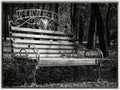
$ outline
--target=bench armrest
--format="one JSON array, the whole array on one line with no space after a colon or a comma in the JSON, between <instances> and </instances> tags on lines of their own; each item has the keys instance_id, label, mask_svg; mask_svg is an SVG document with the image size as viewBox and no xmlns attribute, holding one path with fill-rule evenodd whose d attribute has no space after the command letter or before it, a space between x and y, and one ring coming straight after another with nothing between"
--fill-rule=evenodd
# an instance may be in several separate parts
<instances>
[{"instance_id":1,"label":"bench armrest","mask_svg":"<svg viewBox=\"0 0 120 90\"><path fill-rule=\"evenodd\" d=\"M28 48L32 48L32 51L33 49L35 56L36 54L37 65L39 63L40 59L40 53L37 48L33 45L28 45ZM20 51L20 53L19 53L21 57L27 58L26 59L27 61L28 55L28 54L26 50L27 49L22 48ZM25 55L22 55L22 51L25 51Z\"/></svg>"},{"instance_id":2,"label":"bench armrest","mask_svg":"<svg viewBox=\"0 0 120 90\"><path fill-rule=\"evenodd\" d=\"M33 45L28 45L28 48L33 48L33 50L36 55L37 62L41 61L40 60L40 53L37 48ZM37 52L37 53L36 54L36 52Z\"/></svg>"},{"instance_id":3,"label":"bench armrest","mask_svg":"<svg viewBox=\"0 0 120 90\"><path fill-rule=\"evenodd\" d=\"M99 54L100 58L104 58L103 52L98 48L93 48L95 49L88 50L90 49L86 50L85 49L84 56L86 56L86 53L90 52L92 50L97 50L98 54Z\"/></svg>"},{"instance_id":4,"label":"bench armrest","mask_svg":"<svg viewBox=\"0 0 120 90\"><path fill-rule=\"evenodd\" d=\"M10 21L8 22L10 27L12 26L16 26L14 22L12 20L8 20Z\"/></svg>"}]
</instances>

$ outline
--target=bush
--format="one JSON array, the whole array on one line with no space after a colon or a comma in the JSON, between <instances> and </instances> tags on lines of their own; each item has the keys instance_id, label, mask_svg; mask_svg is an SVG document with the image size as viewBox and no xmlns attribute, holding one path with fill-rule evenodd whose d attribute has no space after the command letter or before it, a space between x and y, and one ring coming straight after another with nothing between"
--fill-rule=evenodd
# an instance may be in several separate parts
<instances>
[{"instance_id":1,"label":"bush","mask_svg":"<svg viewBox=\"0 0 120 90\"><path fill-rule=\"evenodd\" d=\"M2 67L3 73L2 74L2 78L3 82L2 80L3 84L2 82L3 86L3 87L8 86L14 86L23 84L23 76L21 72L20 74L18 67L15 66L15 64L9 63L3 63L3 69Z\"/></svg>"},{"instance_id":2,"label":"bush","mask_svg":"<svg viewBox=\"0 0 120 90\"><path fill-rule=\"evenodd\" d=\"M29 83L33 83L32 82L33 77L32 72L34 65L29 65L29 62L27 66L26 64L26 60L23 58L15 58L15 61L9 62L3 62L3 67L2 65L3 69L2 67L3 74L2 72L3 82L3 87L8 86L10 86L23 85L26 81L29 85Z\"/></svg>"}]
</instances>

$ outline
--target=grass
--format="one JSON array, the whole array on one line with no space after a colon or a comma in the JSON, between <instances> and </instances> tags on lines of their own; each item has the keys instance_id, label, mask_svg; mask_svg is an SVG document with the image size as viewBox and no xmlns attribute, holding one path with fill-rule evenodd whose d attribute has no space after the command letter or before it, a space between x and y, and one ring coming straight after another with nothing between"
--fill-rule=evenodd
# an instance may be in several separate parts
<instances>
[{"instance_id":1,"label":"grass","mask_svg":"<svg viewBox=\"0 0 120 90\"><path fill-rule=\"evenodd\" d=\"M88 72L88 68L87 70L86 67L79 67L79 70L77 80L73 79L73 74L74 76L77 74L73 73L73 67L51 67L49 68L41 68L41 69L37 71L36 80L37 78L37 84L36 88L116 88L118 87L117 82L117 72L116 68L110 67L102 67L101 76L102 74L102 80L98 81L98 75L96 69L91 69L90 68L91 72L90 74L86 76L85 73ZM28 75L30 77L27 79L28 85L24 85L23 78L23 74L20 73L19 70L13 69L9 69L11 70L6 71L9 76L5 76L4 74L4 77L8 77L9 78L5 78L4 87L8 87L19 88L30 87L28 88L34 87L34 85L30 83L34 82L33 81L32 76ZM60 70L59 71L57 70L56 69L56 68ZM9 72L10 71L12 72Z\"/></svg>"},{"instance_id":2,"label":"grass","mask_svg":"<svg viewBox=\"0 0 120 90\"><path fill-rule=\"evenodd\" d=\"M105 81L103 79L103 81L89 82L91 81L84 82L86 81L80 82L68 82L56 83L52 83L46 84L48 83L38 85L35 87L31 84L32 85L30 85L26 87L33 88L31 87L37 88L116 88L117 87L117 83L113 82ZM17 87L21 88L24 88L26 86L22 85ZM15 88L17 88L16 85Z\"/></svg>"}]
</instances>

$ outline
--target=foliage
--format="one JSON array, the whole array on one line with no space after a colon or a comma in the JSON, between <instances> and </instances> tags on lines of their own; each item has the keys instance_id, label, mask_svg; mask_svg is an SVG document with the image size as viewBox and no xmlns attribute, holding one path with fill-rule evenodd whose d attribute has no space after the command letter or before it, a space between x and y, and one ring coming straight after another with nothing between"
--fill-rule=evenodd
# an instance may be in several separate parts
<instances>
[{"instance_id":1,"label":"foliage","mask_svg":"<svg viewBox=\"0 0 120 90\"><path fill-rule=\"evenodd\" d=\"M42 9L43 5L44 7L44 9L49 10L55 12L55 4L57 3L7 3L3 3L3 20L2 24L3 22L3 32L4 30L3 35L9 31L6 32L6 28L5 27L7 26L8 20L5 20L5 17L6 19L9 14L9 19L15 21L15 16L16 10L23 9L30 9L34 8L38 9ZM71 7L71 3L67 2L69 3L58 3L58 12L59 20L58 18L59 23L58 30L67 31L67 32L71 32L71 22L70 13ZM118 20L117 13L117 3L100 3L100 8L102 12L102 16L104 19L104 23L107 23L105 22L108 8L108 5L111 4L111 7L109 16L109 20L108 24L110 32L112 37L112 33L117 32L117 21L118 23L117 18ZM90 17L91 9L90 11L91 3L78 3L80 8L80 15L82 16L83 20L84 34L84 38L83 36L84 41L87 41L88 31L89 27ZM8 9L6 10L4 10L4 9ZM78 10L75 11L78 12ZM4 15L8 14L7 15L7 16Z\"/></svg>"},{"instance_id":2,"label":"foliage","mask_svg":"<svg viewBox=\"0 0 120 90\"><path fill-rule=\"evenodd\" d=\"M20 73L18 67L14 64L10 62L6 63L8 62L3 63L3 64L2 68L3 66L2 71L3 71L2 74L3 78L2 76L2 82L4 83L2 83L4 88L6 86L20 85L24 83L23 80L22 74Z\"/></svg>"}]
</instances>

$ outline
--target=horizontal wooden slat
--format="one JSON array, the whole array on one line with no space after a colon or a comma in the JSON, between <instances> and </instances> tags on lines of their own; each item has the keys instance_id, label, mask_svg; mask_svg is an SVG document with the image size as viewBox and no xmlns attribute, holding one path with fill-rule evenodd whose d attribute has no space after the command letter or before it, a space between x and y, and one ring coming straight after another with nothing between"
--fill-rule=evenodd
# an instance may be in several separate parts
<instances>
[{"instance_id":1,"label":"horizontal wooden slat","mask_svg":"<svg viewBox=\"0 0 120 90\"><path fill-rule=\"evenodd\" d=\"M59 55L56 54L54 55L40 55L39 67L40 66L70 66L85 65L95 65L99 62L97 60L99 59L93 58L67 58L69 57L65 58L67 57L62 57L58 54ZM28 56L29 58L34 59L32 58L36 59L36 56L35 55L33 56L34 55L30 56L32 55ZM19 56L18 54L17 56Z\"/></svg>"},{"instance_id":2,"label":"horizontal wooden slat","mask_svg":"<svg viewBox=\"0 0 120 90\"><path fill-rule=\"evenodd\" d=\"M40 54L46 53L47 54L56 54L61 53L59 54L64 53L71 53L73 51L71 50L43 50L39 49L37 50L41 53ZM33 53L35 52L31 49L25 49L27 53ZM21 49L13 49L14 52L20 52ZM26 52L24 51L23 51L21 52Z\"/></svg>"},{"instance_id":3,"label":"horizontal wooden slat","mask_svg":"<svg viewBox=\"0 0 120 90\"><path fill-rule=\"evenodd\" d=\"M41 58L38 66L42 67L43 66L72 66L85 65L96 65L97 63L96 59L94 58L83 58L79 59L77 58L52 58L54 59L48 58Z\"/></svg>"},{"instance_id":4,"label":"horizontal wooden slat","mask_svg":"<svg viewBox=\"0 0 120 90\"><path fill-rule=\"evenodd\" d=\"M73 50L74 48L74 46L66 46L58 45L60 46L52 45L34 45L36 48L41 49L54 50L55 49L60 50L58 49L69 50ZM28 48L28 45L30 44L18 44L14 43L12 44L14 48L19 48L17 49L24 48L24 49ZM31 46L31 48L32 48L32 47Z\"/></svg>"},{"instance_id":5,"label":"horizontal wooden slat","mask_svg":"<svg viewBox=\"0 0 120 90\"><path fill-rule=\"evenodd\" d=\"M11 47L6 46L6 48L4 45L3 50L3 52L11 52Z\"/></svg>"},{"instance_id":6,"label":"horizontal wooden slat","mask_svg":"<svg viewBox=\"0 0 120 90\"><path fill-rule=\"evenodd\" d=\"M3 53L2 56L3 59L11 59L11 53Z\"/></svg>"},{"instance_id":7,"label":"horizontal wooden slat","mask_svg":"<svg viewBox=\"0 0 120 90\"><path fill-rule=\"evenodd\" d=\"M17 37L22 38L20 37L24 38L28 38L35 39L33 38L43 39L56 40L70 40L71 41L75 39L68 37L64 37L60 36L62 37L58 36L54 36L42 35L30 34L26 34L16 33L12 33L13 38L14 37Z\"/></svg>"},{"instance_id":8,"label":"horizontal wooden slat","mask_svg":"<svg viewBox=\"0 0 120 90\"><path fill-rule=\"evenodd\" d=\"M34 29L29 28L15 27L11 27L11 30L16 31L30 32L37 33L46 34L50 34L55 35L53 34L58 35L66 35L73 36L73 34L71 33L68 34L67 32L67 34L63 32L59 31L52 31L48 30Z\"/></svg>"},{"instance_id":9,"label":"horizontal wooden slat","mask_svg":"<svg viewBox=\"0 0 120 90\"><path fill-rule=\"evenodd\" d=\"M58 58L62 57L62 54L40 54L40 58L52 58L50 59L54 58ZM27 57L32 59L36 59L36 55L34 54L28 54L28 56ZM14 54L16 55L14 56L20 57L20 54ZM25 54L21 54L21 55L25 56Z\"/></svg>"},{"instance_id":10,"label":"horizontal wooden slat","mask_svg":"<svg viewBox=\"0 0 120 90\"><path fill-rule=\"evenodd\" d=\"M52 41L48 40L50 41L46 40L31 40L27 39L29 40L26 40L22 39L24 40L20 39L12 39L13 43L18 43L31 44L37 44L42 45L40 44L45 45L74 45L74 43L66 41Z\"/></svg>"},{"instance_id":11,"label":"horizontal wooden slat","mask_svg":"<svg viewBox=\"0 0 120 90\"><path fill-rule=\"evenodd\" d=\"M11 46L11 44L10 40L5 40L7 41L3 41L2 44L2 45L7 47Z\"/></svg>"}]
</instances>

